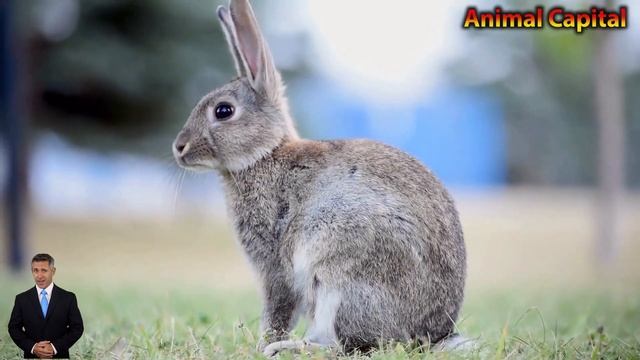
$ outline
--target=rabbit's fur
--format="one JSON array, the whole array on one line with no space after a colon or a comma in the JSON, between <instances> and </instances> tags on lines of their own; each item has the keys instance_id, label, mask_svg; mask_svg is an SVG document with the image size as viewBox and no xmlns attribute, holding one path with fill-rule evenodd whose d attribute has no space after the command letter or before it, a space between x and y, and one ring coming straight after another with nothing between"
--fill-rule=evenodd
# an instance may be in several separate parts
<instances>
[{"instance_id":1,"label":"rabbit's fur","mask_svg":"<svg viewBox=\"0 0 640 360\"><path fill-rule=\"evenodd\" d=\"M316 141L300 139L289 115L283 85L247 0L231 0L230 9L218 8L218 14L236 63L239 78L205 96L196 106L174 144L174 155L181 166L191 169L215 169L222 175L229 212L233 217L238 239L259 277L264 301L262 324L264 335L262 344L268 353L301 345L326 346L340 345L346 350L371 348L386 340L415 340L433 344L452 334L463 298L466 266L463 236L456 208L445 188L419 161L395 148L370 140ZM304 343L285 341L299 314L311 319ZM236 111L228 120L217 120L215 110L222 101L233 105Z\"/></svg>"}]
</instances>

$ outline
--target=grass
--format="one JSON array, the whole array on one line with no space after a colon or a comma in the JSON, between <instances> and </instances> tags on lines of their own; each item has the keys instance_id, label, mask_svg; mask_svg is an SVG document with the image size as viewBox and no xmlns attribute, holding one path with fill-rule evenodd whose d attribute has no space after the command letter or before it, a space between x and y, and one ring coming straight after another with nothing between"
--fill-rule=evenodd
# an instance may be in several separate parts
<instances>
[{"instance_id":1,"label":"grass","mask_svg":"<svg viewBox=\"0 0 640 360\"><path fill-rule=\"evenodd\" d=\"M390 345L371 355L372 359L464 358L591 359L613 358L640 359L640 292L626 294L597 291L546 289L517 291L512 289L486 292L472 292L468 295L457 329L466 336L476 338L478 348L472 351L455 353L429 353L400 344ZM99 288L94 285L68 284L77 294L85 322L85 334L72 350L72 357L82 359L102 358L111 345L121 336L128 340L133 358L144 359L235 359L262 358L261 354L255 351L260 307L257 295L252 291L241 292L187 288L166 289L138 287ZM3 295L0 300L0 320L7 323L13 299L5 294L14 294L27 286L27 279L21 280L4 278L3 282ZM19 358L20 354L4 331L0 337L0 359ZM312 359L325 357L330 354L318 352L300 357ZM304 326L298 326L292 336L302 336ZM281 359L293 358L293 354L282 354Z\"/></svg>"}]
</instances>

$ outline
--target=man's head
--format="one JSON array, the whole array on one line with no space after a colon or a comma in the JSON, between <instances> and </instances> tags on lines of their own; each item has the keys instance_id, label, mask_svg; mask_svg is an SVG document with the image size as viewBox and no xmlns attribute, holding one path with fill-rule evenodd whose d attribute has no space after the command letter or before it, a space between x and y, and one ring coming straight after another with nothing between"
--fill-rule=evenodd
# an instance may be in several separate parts
<instances>
[{"instance_id":1,"label":"man's head","mask_svg":"<svg viewBox=\"0 0 640 360\"><path fill-rule=\"evenodd\" d=\"M48 287L52 283L53 277L55 273L54 259L48 254L38 254L33 257L31 264L31 268L33 277L37 286L42 289Z\"/></svg>"}]
</instances>

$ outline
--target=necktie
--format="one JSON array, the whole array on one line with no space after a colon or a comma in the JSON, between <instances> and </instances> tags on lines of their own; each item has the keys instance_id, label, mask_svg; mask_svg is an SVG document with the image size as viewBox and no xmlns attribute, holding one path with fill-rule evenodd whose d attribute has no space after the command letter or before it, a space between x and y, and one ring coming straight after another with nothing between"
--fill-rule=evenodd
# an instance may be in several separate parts
<instances>
[{"instance_id":1,"label":"necktie","mask_svg":"<svg viewBox=\"0 0 640 360\"><path fill-rule=\"evenodd\" d=\"M47 299L47 294L46 290L43 289L41 293L42 297L41 298L41 303L40 301L42 312L44 317L46 317L48 307L49 303Z\"/></svg>"}]
</instances>

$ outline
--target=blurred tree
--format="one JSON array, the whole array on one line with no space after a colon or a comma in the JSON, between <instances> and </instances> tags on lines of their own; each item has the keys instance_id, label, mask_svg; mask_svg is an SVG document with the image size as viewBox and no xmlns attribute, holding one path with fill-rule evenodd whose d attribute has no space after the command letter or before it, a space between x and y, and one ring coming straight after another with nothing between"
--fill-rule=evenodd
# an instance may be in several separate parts
<instances>
[{"instance_id":1,"label":"blurred tree","mask_svg":"<svg viewBox=\"0 0 640 360\"><path fill-rule=\"evenodd\" d=\"M613 261L620 243L621 222L620 199L622 199L625 185L624 180L624 130L625 126L623 86L621 79L618 61L611 37L609 33L602 33L598 35L594 66L595 108L598 119L598 147L599 151L598 162L598 180L599 190L597 206L597 255L602 264L610 265Z\"/></svg>"},{"instance_id":2,"label":"blurred tree","mask_svg":"<svg viewBox=\"0 0 640 360\"><path fill-rule=\"evenodd\" d=\"M596 44L593 64L595 96L595 108L598 120L598 147L599 151L598 162L598 180L599 190L597 206L597 222L596 249L598 258L603 265L611 265L620 247L622 218L620 208L620 201L623 197L625 185L624 156L625 141L624 137L625 122L623 84L621 78L619 60L611 32L597 33L595 40ZM606 0L607 7L612 7L613 0Z\"/></svg>"},{"instance_id":3,"label":"blurred tree","mask_svg":"<svg viewBox=\"0 0 640 360\"><path fill-rule=\"evenodd\" d=\"M116 149L139 152L160 156L169 156L171 142L197 100L213 88L231 79L235 73L225 40L215 14L217 3L213 1L127 0L108 1L98 0L21 1L21 31L28 34L30 52L34 60L31 70L33 74L33 117L36 127L54 130L78 145L105 150Z\"/></svg>"},{"instance_id":4,"label":"blurred tree","mask_svg":"<svg viewBox=\"0 0 640 360\"><path fill-rule=\"evenodd\" d=\"M16 62L17 55L20 51L16 45L14 35L11 29L11 21L14 10L14 1L5 1L0 4L0 46L2 50L0 61L1 80L0 85L0 107L1 113L0 130L6 149L7 179L3 195L6 207L2 213L5 217L7 260L8 265L13 272L18 272L23 269L23 265L25 253L25 219L27 192L26 132L26 122L22 111L23 105L19 95L23 90L19 85L19 81L22 77L23 71Z\"/></svg>"}]
</instances>

